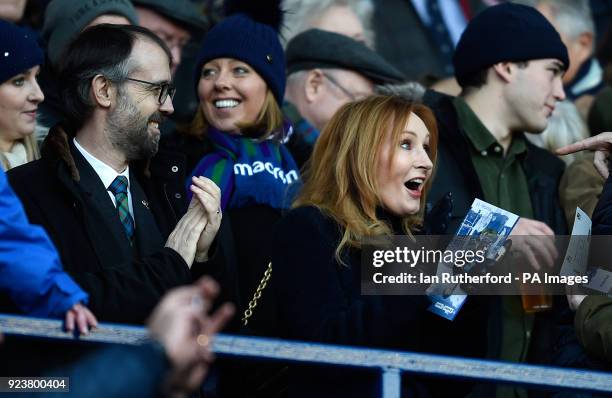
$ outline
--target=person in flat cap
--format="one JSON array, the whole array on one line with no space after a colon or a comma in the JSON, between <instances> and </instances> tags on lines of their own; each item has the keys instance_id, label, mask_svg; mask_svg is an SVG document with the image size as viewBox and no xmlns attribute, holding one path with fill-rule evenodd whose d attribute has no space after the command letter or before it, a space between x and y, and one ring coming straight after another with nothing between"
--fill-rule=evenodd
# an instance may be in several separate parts
<instances>
[{"instance_id":1,"label":"person in flat cap","mask_svg":"<svg viewBox=\"0 0 612 398\"><path fill-rule=\"evenodd\" d=\"M175 111L160 127L163 136L176 129L176 123L185 123L192 119L198 104L198 100L192 88L195 84L192 72L196 61L197 47L209 25L208 19L198 7L190 0L133 0L134 5L138 16L140 25L152 31L165 42L172 54L171 69L174 83L177 88L177 94L174 100Z\"/></svg>"},{"instance_id":2,"label":"person in flat cap","mask_svg":"<svg viewBox=\"0 0 612 398\"><path fill-rule=\"evenodd\" d=\"M520 219L514 228L513 235L528 236L528 246L514 242L512 251L525 257L525 263L536 269L551 267L558 254L552 241L555 235L567 233L567 225L558 197L558 188L565 164L552 154L529 143L523 133L540 133L545 129L557 103L565 99L562 78L569 65L568 52L558 33L545 17L532 7L509 3L486 8L470 22L459 40L453 58L456 78L463 91L455 98L428 90L423 101L434 110L439 124L439 146L437 170L428 199L430 206L450 191L453 199L452 219L446 233L454 233L476 197L518 215ZM456 320L431 329L432 346L448 355L496 358L511 361L543 362L545 354L551 351L552 332L556 329L546 322L546 315L535 314L536 309L523 308L519 296L488 297L468 297ZM446 337L452 334L464 336L459 346ZM458 396L458 385L439 386L450 389L450 395ZM483 396L495 396L495 392L491 391ZM555 302L556 310L564 307Z\"/></svg>"},{"instance_id":3,"label":"person in flat cap","mask_svg":"<svg viewBox=\"0 0 612 398\"><path fill-rule=\"evenodd\" d=\"M166 0L133 0L134 5L139 19L140 25L152 31L162 39L171 50L172 56L171 72L173 77L182 59L183 49L192 37L192 35L198 36L202 35L207 28L208 23L206 19L192 2L188 0L175 0L171 2Z\"/></svg>"},{"instance_id":4,"label":"person in flat cap","mask_svg":"<svg viewBox=\"0 0 612 398\"><path fill-rule=\"evenodd\" d=\"M47 44L48 57L54 66L58 65L65 50L73 39L83 30L87 27L103 23L124 24L138 24L138 19L133 6L129 0L113 0L107 1L85 0L52 0L48 5L45 12L45 17L42 31L42 35Z\"/></svg>"},{"instance_id":5,"label":"person in flat cap","mask_svg":"<svg viewBox=\"0 0 612 398\"><path fill-rule=\"evenodd\" d=\"M347 36L332 32L318 29L309 29L297 35L289 41L286 51L287 57L287 77L286 99L283 109L284 114L291 120L295 130L288 145L300 168L309 157L318 135L339 108L347 102L361 99L374 93L375 84L398 83L404 80L403 74L389 64L374 51L361 42Z\"/></svg>"},{"instance_id":6,"label":"person in flat cap","mask_svg":"<svg viewBox=\"0 0 612 398\"><path fill-rule=\"evenodd\" d=\"M125 25L138 24L138 18L135 10L130 0L109 0L105 1L91 0L51 0L46 8L42 32L42 37L46 44L46 55L47 61L41 71L39 81L47 100L41 105L36 136L37 141L42 142L49 130L63 118L63 113L57 85L58 79L58 71L65 52L71 42L87 27L104 23Z\"/></svg>"}]
</instances>

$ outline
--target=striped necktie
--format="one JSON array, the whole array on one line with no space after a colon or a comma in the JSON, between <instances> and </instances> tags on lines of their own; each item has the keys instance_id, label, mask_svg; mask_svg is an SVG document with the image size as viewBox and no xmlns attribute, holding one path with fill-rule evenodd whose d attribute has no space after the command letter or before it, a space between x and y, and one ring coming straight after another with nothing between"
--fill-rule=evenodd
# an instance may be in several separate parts
<instances>
[{"instance_id":1,"label":"striped necktie","mask_svg":"<svg viewBox=\"0 0 612 398\"><path fill-rule=\"evenodd\" d=\"M128 194L127 196L128 188L128 181L126 177L120 175L115 178L108 189L115 196L116 206L120 220L124 228L129 241L132 242L134 231L134 222L129 211Z\"/></svg>"}]
</instances>

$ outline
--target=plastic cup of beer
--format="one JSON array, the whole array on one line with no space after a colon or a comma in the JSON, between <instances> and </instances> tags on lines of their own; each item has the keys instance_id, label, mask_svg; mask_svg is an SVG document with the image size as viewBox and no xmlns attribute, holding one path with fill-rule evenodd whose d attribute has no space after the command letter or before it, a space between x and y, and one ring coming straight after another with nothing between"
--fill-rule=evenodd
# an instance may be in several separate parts
<instances>
[{"instance_id":1,"label":"plastic cup of beer","mask_svg":"<svg viewBox=\"0 0 612 398\"><path fill-rule=\"evenodd\" d=\"M553 300L552 295L544 293L538 294L523 294L521 295L523 310L527 313L533 313L546 311L551 309Z\"/></svg>"},{"instance_id":2,"label":"plastic cup of beer","mask_svg":"<svg viewBox=\"0 0 612 398\"><path fill-rule=\"evenodd\" d=\"M519 284L519 290L521 294L522 304L523 310L527 313L533 313L546 311L552 309L553 298L551 293L547 286L538 281L539 282L526 282L524 281Z\"/></svg>"}]
</instances>

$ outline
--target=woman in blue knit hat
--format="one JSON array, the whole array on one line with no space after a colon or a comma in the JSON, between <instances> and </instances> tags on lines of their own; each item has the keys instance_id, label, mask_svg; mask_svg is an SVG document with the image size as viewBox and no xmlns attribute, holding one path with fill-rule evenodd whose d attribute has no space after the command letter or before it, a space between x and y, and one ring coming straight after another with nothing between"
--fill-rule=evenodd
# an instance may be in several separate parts
<instances>
[{"instance_id":1,"label":"woman in blue knit hat","mask_svg":"<svg viewBox=\"0 0 612 398\"><path fill-rule=\"evenodd\" d=\"M43 101L44 96L37 82L37 78L43 59L43 52L32 33L8 22L0 20L0 165L4 171L34 160L40 156L33 134L35 130L38 104Z\"/></svg>"},{"instance_id":2,"label":"woman in blue knit hat","mask_svg":"<svg viewBox=\"0 0 612 398\"><path fill-rule=\"evenodd\" d=\"M284 122L280 106L285 90L285 57L278 35L281 14L278 0L263 1L236 1L227 5L228 16L207 33L198 55L196 71L197 93L200 103L189 132L192 136L201 137L210 144L210 149L199 161L190 175L209 177L220 187L222 196L220 210L229 218L233 233L238 271L238 285L243 306L252 297L269 263L269 250L267 246L273 225L280 217L282 210L288 209L300 182L299 171L294 160L283 143L290 132L290 126Z\"/></svg>"},{"instance_id":3,"label":"woman in blue knit hat","mask_svg":"<svg viewBox=\"0 0 612 398\"><path fill-rule=\"evenodd\" d=\"M63 270L56 251L46 233L39 227L29 224L22 207L8 183L3 171L0 171L0 213L2 217L0 224L0 273L2 277L0 283L0 312L21 312L34 316L64 318L67 330L71 331L77 328L82 334L98 324L96 318L85 306L89 297ZM33 135L36 125L37 108L44 96L37 82L37 76L43 61L43 51L30 31L0 19L0 166L5 171L38 158L39 154Z\"/></svg>"}]
</instances>

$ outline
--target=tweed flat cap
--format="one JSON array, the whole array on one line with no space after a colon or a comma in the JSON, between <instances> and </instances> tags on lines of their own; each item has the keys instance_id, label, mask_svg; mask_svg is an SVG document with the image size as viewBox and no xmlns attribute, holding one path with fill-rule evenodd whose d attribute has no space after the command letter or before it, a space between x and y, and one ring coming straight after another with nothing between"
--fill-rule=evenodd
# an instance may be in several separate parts
<instances>
[{"instance_id":1,"label":"tweed flat cap","mask_svg":"<svg viewBox=\"0 0 612 398\"><path fill-rule=\"evenodd\" d=\"M334 68L354 71L368 78L377 84L384 83L397 83L405 80L404 75L374 51L362 43L344 35L318 29L310 29L295 36L288 44L286 49L287 65L288 74L299 71L317 68Z\"/></svg>"}]
</instances>

